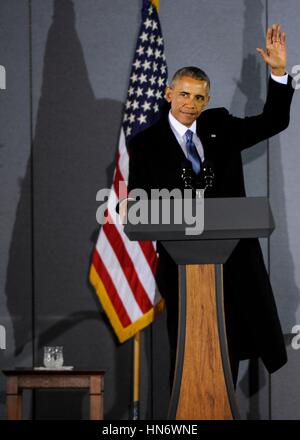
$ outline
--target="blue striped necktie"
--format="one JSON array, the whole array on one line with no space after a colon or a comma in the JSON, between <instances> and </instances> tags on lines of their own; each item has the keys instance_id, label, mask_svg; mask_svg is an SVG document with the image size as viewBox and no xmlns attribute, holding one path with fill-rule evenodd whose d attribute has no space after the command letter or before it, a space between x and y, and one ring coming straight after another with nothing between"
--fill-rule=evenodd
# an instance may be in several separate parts
<instances>
[{"instance_id":1,"label":"blue striped necktie","mask_svg":"<svg viewBox=\"0 0 300 440\"><path fill-rule=\"evenodd\" d=\"M188 129L185 134L186 140L187 159L191 162L193 170L197 176L200 172L201 168L201 160L195 145L193 141L193 133L192 131Z\"/></svg>"}]
</instances>

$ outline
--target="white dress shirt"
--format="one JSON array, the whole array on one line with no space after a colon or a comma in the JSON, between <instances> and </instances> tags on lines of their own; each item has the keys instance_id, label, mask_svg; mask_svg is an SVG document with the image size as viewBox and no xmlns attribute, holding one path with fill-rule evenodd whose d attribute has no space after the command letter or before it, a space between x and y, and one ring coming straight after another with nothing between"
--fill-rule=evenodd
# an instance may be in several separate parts
<instances>
[{"instance_id":1,"label":"white dress shirt","mask_svg":"<svg viewBox=\"0 0 300 440\"><path fill-rule=\"evenodd\" d=\"M288 82L288 74L286 74L282 76L276 76L271 73L271 76L273 80L282 84L287 84Z\"/></svg>"},{"instance_id":2,"label":"white dress shirt","mask_svg":"<svg viewBox=\"0 0 300 440\"><path fill-rule=\"evenodd\" d=\"M196 121L193 122L192 126L188 128L188 127L182 124L172 115L171 111L170 109L168 118L170 126L175 136L185 155L187 158L186 143L186 139L185 134L188 129L192 131L193 133L193 141L195 145L199 155L202 161L204 161L204 152L202 144L196 132Z\"/></svg>"}]
</instances>

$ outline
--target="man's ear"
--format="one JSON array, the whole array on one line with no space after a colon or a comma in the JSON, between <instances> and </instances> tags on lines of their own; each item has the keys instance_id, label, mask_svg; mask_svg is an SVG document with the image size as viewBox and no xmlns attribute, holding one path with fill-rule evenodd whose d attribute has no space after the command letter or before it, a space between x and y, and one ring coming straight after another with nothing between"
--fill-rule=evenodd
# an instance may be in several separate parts
<instances>
[{"instance_id":1,"label":"man's ear","mask_svg":"<svg viewBox=\"0 0 300 440\"><path fill-rule=\"evenodd\" d=\"M210 100L210 96L208 96L206 97L205 108L209 105Z\"/></svg>"},{"instance_id":2,"label":"man's ear","mask_svg":"<svg viewBox=\"0 0 300 440\"><path fill-rule=\"evenodd\" d=\"M173 91L171 87L169 86L167 86L165 90L165 97L166 101L170 103L172 101Z\"/></svg>"}]
</instances>

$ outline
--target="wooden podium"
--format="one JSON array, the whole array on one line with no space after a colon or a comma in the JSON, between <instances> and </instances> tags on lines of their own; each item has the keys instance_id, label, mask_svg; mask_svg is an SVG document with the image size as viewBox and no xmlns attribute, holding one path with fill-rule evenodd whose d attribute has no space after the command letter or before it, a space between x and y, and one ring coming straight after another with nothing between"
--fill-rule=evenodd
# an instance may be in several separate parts
<instances>
[{"instance_id":1,"label":"wooden podium","mask_svg":"<svg viewBox=\"0 0 300 440\"><path fill-rule=\"evenodd\" d=\"M222 265L227 259L241 238L268 237L274 229L273 217L269 206L268 199L260 197L251 198L217 198L204 200L204 231L199 235L186 235L186 224L126 224L125 232L131 240L159 240L173 259L179 266L179 319L177 353L174 381L169 408L168 419L185 420L222 420L239 419L238 407L236 403L228 356L223 305L223 292Z\"/></svg>"}]
</instances>

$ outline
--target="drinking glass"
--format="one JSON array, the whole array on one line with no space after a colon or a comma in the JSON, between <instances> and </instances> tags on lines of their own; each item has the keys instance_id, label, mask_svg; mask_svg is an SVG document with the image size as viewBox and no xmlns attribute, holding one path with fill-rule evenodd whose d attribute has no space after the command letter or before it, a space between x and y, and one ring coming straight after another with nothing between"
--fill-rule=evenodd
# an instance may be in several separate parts
<instances>
[{"instance_id":1,"label":"drinking glass","mask_svg":"<svg viewBox=\"0 0 300 440\"><path fill-rule=\"evenodd\" d=\"M49 347L51 346L48 346L44 347L44 357L43 361L46 368L61 368L63 365L64 360L63 357L63 347L61 346L55 346Z\"/></svg>"}]
</instances>

